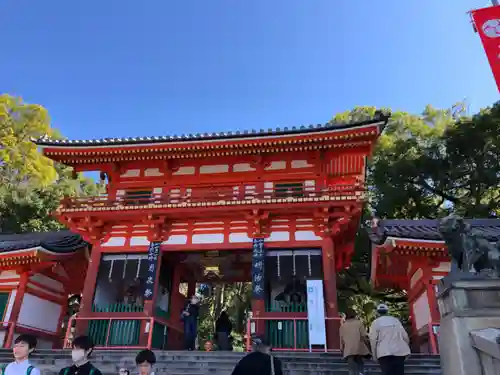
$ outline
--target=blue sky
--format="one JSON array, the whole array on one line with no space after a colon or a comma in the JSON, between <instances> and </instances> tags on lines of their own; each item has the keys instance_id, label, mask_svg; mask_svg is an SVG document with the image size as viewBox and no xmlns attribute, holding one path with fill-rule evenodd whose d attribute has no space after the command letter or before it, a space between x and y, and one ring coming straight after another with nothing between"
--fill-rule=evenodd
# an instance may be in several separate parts
<instances>
[{"instance_id":1,"label":"blue sky","mask_svg":"<svg viewBox=\"0 0 500 375\"><path fill-rule=\"evenodd\" d=\"M102 137L141 136L290 126L326 122L336 113L360 105L384 106L419 113L427 103L447 108L466 97L472 110L489 105L500 98L478 36L472 31L466 11L489 5L486 0L200 0L150 0L146 1L112 0L62 1L19 0L4 2L0 15L0 30L2 39L0 91L22 96L26 101L42 104L48 108L54 124L66 137L84 139Z\"/></svg>"}]
</instances>

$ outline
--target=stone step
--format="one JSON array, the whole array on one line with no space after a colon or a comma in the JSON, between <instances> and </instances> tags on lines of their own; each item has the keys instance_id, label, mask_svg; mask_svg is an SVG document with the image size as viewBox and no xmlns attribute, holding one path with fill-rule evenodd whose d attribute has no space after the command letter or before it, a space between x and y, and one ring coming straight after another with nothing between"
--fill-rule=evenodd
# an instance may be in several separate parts
<instances>
[{"instance_id":1,"label":"stone step","mask_svg":"<svg viewBox=\"0 0 500 375\"><path fill-rule=\"evenodd\" d=\"M213 352L155 351L157 356L156 373L174 375L230 375L235 365L246 353L230 352ZM338 353L277 352L272 353L282 361L285 375L348 375L347 364ZM98 350L93 353L92 362L99 368L104 375L117 375L120 367L127 367L134 375L135 371L135 356L139 350L114 350L106 351ZM37 350L30 360L42 371L42 375L57 375L60 369L71 365L70 350ZM421 355L412 355L405 364L405 373L412 375L441 375L440 361L438 356ZM381 374L379 366L371 361L366 361L366 374L376 375ZM0 350L0 363L7 363L12 361L12 352L8 350Z\"/></svg>"}]
</instances>

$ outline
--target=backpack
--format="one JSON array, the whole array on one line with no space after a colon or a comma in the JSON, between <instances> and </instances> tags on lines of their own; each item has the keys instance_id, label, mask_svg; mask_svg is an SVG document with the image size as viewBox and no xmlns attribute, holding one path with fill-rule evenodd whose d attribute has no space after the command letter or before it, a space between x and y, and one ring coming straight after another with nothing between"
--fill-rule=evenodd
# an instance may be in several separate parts
<instances>
[{"instance_id":1,"label":"backpack","mask_svg":"<svg viewBox=\"0 0 500 375\"><path fill-rule=\"evenodd\" d=\"M1 375L5 375L6 369L8 365L4 365L1 367L1 371L0 373ZM27 370L26 375L31 375L31 373L34 368L34 366L29 366Z\"/></svg>"},{"instance_id":2,"label":"backpack","mask_svg":"<svg viewBox=\"0 0 500 375\"><path fill-rule=\"evenodd\" d=\"M70 367L68 367L64 369L64 371L63 375L69 375ZM95 368L93 367L91 367L89 374L90 375L94 375L95 371ZM1 374L4 375L6 374ZM26 374L29 375L31 374Z\"/></svg>"}]
</instances>

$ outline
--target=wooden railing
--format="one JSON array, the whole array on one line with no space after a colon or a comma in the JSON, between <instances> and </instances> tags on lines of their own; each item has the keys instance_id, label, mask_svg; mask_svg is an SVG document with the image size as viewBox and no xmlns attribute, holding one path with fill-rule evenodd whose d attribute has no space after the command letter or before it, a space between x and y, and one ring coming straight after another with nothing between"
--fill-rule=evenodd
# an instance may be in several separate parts
<instances>
[{"instance_id":1,"label":"wooden railing","mask_svg":"<svg viewBox=\"0 0 500 375\"><path fill-rule=\"evenodd\" d=\"M144 189L140 189L141 194L124 194L120 196L112 197L106 195L82 198L78 197L62 199L62 209L81 209L105 207L117 207L159 205L172 205L173 207L209 205L243 204L254 203L304 202L337 199L354 199L363 193L363 188L351 185L315 186L276 186L268 188L263 187L264 183L260 182L219 186L206 186L164 187L162 193L147 194Z\"/></svg>"}]
</instances>

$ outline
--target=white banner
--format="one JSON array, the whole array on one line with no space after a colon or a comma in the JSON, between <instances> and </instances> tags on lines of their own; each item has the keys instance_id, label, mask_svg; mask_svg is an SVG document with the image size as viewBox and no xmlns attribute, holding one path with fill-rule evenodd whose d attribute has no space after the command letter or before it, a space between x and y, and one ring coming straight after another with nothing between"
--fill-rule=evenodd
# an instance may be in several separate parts
<instances>
[{"instance_id":1,"label":"white banner","mask_svg":"<svg viewBox=\"0 0 500 375\"><path fill-rule=\"evenodd\" d=\"M326 347L326 337L325 314L325 310L323 292L323 280L307 280L307 308L309 332L309 345L322 345Z\"/></svg>"}]
</instances>

